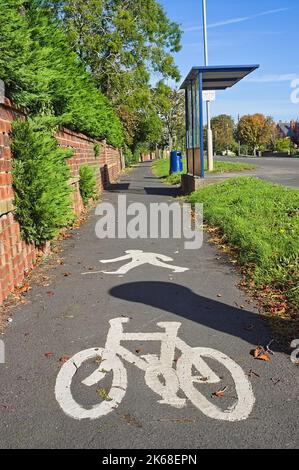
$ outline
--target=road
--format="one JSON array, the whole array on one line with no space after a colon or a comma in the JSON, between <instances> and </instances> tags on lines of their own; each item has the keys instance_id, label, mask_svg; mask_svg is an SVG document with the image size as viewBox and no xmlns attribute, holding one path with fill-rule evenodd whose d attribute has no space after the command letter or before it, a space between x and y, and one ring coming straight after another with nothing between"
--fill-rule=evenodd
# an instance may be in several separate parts
<instances>
[{"instance_id":1,"label":"road","mask_svg":"<svg viewBox=\"0 0 299 470\"><path fill-rule=\"evenodd\" d=\"M255 175L267 180L287 186L295 188L299 188L299 158L288 158L256 157L258 158L248 157L235 158L225 157L216 157L216 160L222 161L243 162L253 163L259 167L252 172L252 175Z\"/></svg>"},{"instance_id":2,"label":"road","mask_svg":"<svg viewBox=\"0 0 299 470\"><path fill-rule=\"evenodd\" d=\"M6 349L6 363L0 365L0 448L19 448L171 449L224 448L298 448L299 373L297 367L273 344L275 355L267 362L255 360L249 352L259 344L267 345L273 336L254 305L236 286L239 280L231 263L206 238L200 250L185 250L183 240L154 239L140 240L129 239L101 240L95 236L95 226L99 218L93 212L85 223L62 243L64 264L57 264L50 272L52 285L34 285L27 295L28 304L16 307L11 313L12 319L2 336ZM128 203L143 203L148 209L151 202L173 202L174 188L164 186L152 176L149 163L145 163L123 177L121 181L103 195L103 202L116 204L119 195L127 195ZM121 257L127 249L161 254L173 258L172 264L190 270L174 273L162 266L144 265L131 269L127 274L115 275L96 271L113 271L128 262L102 264L98 261ZM112 319L114 331L108 342L110 352L103 351ZM85 355L93 356L80 366L85 356L78 356L78 352L94 348ZM159 362L161 339L163 359ZM121 338L121 326L128 335ZM125 349L119 349L118 338ZM167 336L160 335L167 330Z\"/></svg>"}]
</instances>

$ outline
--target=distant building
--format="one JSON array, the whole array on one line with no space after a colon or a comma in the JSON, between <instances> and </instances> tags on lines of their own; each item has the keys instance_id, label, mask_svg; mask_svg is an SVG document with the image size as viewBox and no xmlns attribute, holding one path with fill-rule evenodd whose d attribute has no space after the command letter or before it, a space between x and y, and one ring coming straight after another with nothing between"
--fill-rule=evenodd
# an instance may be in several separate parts
<instances>
[{"instance_id":1,"label":"distant building","mask_svg":"<svg viewBox=\"0 0 299 470\"><path fill-rule=\"evenodd\" d=\"M289 138L293 141L292 142L298 145L299 143L299 122L297 121L285 122L279 121L277 125L277 129L278 137L281 138Z\"/></svg>"}]
</instances>

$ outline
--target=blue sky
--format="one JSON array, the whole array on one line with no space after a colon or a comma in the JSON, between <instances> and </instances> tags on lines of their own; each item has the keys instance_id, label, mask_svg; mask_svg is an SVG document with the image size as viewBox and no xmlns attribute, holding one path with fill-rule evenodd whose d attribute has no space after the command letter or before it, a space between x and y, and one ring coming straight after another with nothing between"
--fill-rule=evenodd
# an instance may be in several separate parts
<instances>
[{"instance_id":1,"label":"blue sky","mask_svg":"<svg viewBox=\"0 0 299 470\"><path fill-rule=\"evenodd\" d=\"M209 65L237 65L260 64L260 69L230 90L217 92L217 99L213 106L212 111L214 115L222 113L232 114L236 119L238 114L243 114L259 112L272 116L277 120L299 119L299 104L292 103L290 96L293 90L291 86L292 80L299 77L298 42L299 0L206 0L207 4L209 52ZM180 24L184 32L182 41L183 47L181 52L175 56L183 79L193 65L203 65L202 17L201 0L159 0L164 7L169 17Z\"/></svg>"}]
</instances>

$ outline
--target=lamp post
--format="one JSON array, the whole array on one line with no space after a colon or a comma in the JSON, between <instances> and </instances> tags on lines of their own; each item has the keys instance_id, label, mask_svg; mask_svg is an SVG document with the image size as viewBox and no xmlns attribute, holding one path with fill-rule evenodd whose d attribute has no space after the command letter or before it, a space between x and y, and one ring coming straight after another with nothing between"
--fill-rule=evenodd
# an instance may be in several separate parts
<instances>
[{"instance_id":1,"label":"lamp post","mask_svg":"<svg viewBox=\"0 0 299 470\"><path fill-rule=\"evenodd\" d=\"M208 166L208 170L212 172L214 168L213 153L213 139L211 125L211 121L210 102L208 101L206 102L207 122L207 146ZM206 0L202 0L203 20L204 45L205 66L208 66L209 63L208 58L208 51L207 28L207 23L206 4Z\"/></svg>"}]
</instances>

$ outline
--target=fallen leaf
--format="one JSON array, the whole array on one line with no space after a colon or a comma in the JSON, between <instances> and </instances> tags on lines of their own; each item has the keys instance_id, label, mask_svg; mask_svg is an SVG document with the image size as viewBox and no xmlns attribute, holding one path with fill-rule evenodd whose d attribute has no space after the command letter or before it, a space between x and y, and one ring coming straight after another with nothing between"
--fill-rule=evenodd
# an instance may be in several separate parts
<instances>
[{"instance_id":1,"label":"fallen leaf","mask_svg":"<svg viewBox=\"0 0 299 470\"><path fill-rule=\"evenodd\" d=\"M101 357L103 356L97 356L95 360L95 363L99 365L105 360Z\"/></svg>"},{"instance_id":2,"label":"fallen leaf","mask_svg":"<svg viewBox=\"0 0 299 470\"><path fill-rule=\"evenodd\" d=\"M24 293L28 292L31 288L29 284L27 283L25 284L21 287L19 288L18 292L22 294L23 293Z\"/></svg>"},{"instance_id":3,"label":"fallen leaf","mask_svg":"<svg viewBox=\"0 0 299 470\"><path fill-rule=\"evenodd\" d=\"M140 422L133 416L129 414L126 414L121 417L121 419L123 419L128 424L138 428L142 428L142 426Z\"/></svg>"},{"instance_id":4,"label":"fallen leaf","mask_svg":"<svg viewBox=\"0 0 299 470\"><path fill-rule=\"evenodd\" d=\"M256 347L252 352L252 356L253 354L254 358L256 358L261 354L264 352L264 348L260 346Z\"/></svg>"},{"instance_id":5,"label":"fallen leaf","mask_svg":"<svg viewBox=\"0 0 299 470\"><path fill-rule=\"evenodd\" d=\"M67 362L70 358L70 356L66 355L62 355L64 356L60 357L59 362L63 363Z\"/></svg>"},{"instance_id":6,"label":"fallen leaf","mask_svg":"<svg viewBox=\"0 0 299 470\"><path fill-rule=\"evenodd\" d=\"M50 358L54 356L54 353L52 352L48 352L44 354L46 356L44 357Z\"/></svg>"},{"instance_id":7,"label":"fallen leaf","mask_svg":"<svg viewBox=\"0 0 299 470\"><path fill-rule=\"evenodd\" d=\"M262 354L256 358L259 360L266 361L266 362L270 360L269 354L267 353L263 354Z\"/></svg>"},{"instance_id":8,"label":"fallen leaf","mask_svg":"<svg viewBox=\"0 0 299 470\"><path fill-rule=\"evenodd\" d=\"M227 388L228 387L224 387L224 388L217 391L213 393L212 392L212 397L216 397L218 398L223 397L225 396L225 392Z\"/></svg>"},{"instance_id":9,"label":"fallen leaf","mask_svg":"<svg viewBox=\"0 0 299 470\"><path fill-rule=\"evenodd\" d=\"M109 396L107 390L104 388L98 388L96 391L96 392L103 400L108 401L112 401L112 400Z\"/></svg>"},{"instance_id":10,"label":"fallen leaf","mask_svg":"<svg viewBox=\"0 0 299 470\"><path fill-rule=\"evenodd\" d=\"M266 362L270 360L270 356L269 355L262 346L258 346L252 351L251 352L254 358L259 360L266 361Z\"/></svg>"}]
</instances>

